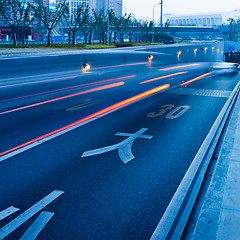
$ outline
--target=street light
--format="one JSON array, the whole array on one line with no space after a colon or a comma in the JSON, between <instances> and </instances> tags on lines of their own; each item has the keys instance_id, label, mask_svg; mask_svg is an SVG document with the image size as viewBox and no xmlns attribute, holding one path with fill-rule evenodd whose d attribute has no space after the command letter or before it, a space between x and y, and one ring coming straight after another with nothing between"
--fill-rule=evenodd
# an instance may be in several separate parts
<instances>
[{"instance_id":1,"label":"street light","mask_svg":"<svg viewBox=\"0 0 240 240\"><path fill-rule=\"evenodd\" d=\"M109 47L109 0L108 0L108 4L107 13L108 17L107 15L107 44Z\"/></svg>"},{"instance_id":2,"label":"street light","mask_svg":"<svg viewBox=\"0 0 240 240\"><path fill-rule=\"evenodd\" d=\"M154 13L155 7L161 4L162 4L162 0L160 3L156 4L153 8L153 18L152 31L152 43L154 43Z\"/></svg>"},{"instance_id":3,"label":"street light","mask_svg":"<svg viewBox=\"0 0 240 240\"><path fill-rule=\"evenodd\" d=\"M125 8L125 14L127 14L127 11L126 6L121 3L116 3L119 5L120 5Z\"/></svg>"},{"instance_id":4,"label":"street light","mask_svg":"<svg viewBox=\"0 0 240 240\"><path fill-rule=\"evenodd\" d=\"M161 7L160 20L160 25L162 31L163 24L162 21L163 23L163 0L161 0Z\"/></svg>"}]
</instances>

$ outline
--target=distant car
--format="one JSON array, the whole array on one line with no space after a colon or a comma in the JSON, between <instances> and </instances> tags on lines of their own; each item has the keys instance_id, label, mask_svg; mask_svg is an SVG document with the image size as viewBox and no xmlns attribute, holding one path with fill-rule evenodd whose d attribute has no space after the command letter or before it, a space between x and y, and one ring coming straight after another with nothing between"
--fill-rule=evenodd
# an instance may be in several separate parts
<instances>
[{"instance_id":1,"label":"distant car","mask_svg":"<svg viewBox=\"0 0 240 240\"><path fill-rule=\"evenodd\" d=\"M240 70L239 65L238 63L222 62L214 62L211 67L212 69L215 73L216 74L238 74L239 70Z\"/></svg>"}]
</instances>

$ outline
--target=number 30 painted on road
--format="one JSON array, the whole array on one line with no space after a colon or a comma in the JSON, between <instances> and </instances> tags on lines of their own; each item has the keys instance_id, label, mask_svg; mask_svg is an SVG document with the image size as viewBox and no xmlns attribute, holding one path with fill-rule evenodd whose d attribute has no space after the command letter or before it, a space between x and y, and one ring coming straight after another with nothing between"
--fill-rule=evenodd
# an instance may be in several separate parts
<instances>
[{"instance_id":1,"label":"number 30 painted on road","mask_svg":"<svg viewBox=\"0 0 240 240\"><path fill-rule=\"evenodd\" d=\"M166 114L165 118L168 119L174 119L178 118L184 114L190 107L191 106L181 106L174 108L175 106L172 104L167 104L163 106L156 112L152 112L148 113L147 117L152 118L158 117L168 112L166 111L173 110Z\"/></svg>"}]
</instances>

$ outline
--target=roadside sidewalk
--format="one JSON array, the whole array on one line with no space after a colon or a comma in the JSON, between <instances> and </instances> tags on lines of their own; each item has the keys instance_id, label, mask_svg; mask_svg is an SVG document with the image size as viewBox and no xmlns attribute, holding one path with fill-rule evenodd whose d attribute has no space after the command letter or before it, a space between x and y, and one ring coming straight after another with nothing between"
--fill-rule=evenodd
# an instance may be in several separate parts
<instances>
[{"instance_id":1,"label":"roadside sidewalk","mask_svg":"<svg viewBox=\"0 0 240 240\"><path fill-rule=\"evenodd\" d=\"M225 135L222 142L215 168L213 173L209 173L212 177L203 199L203 203L198 211L200 213L192 219L190 224L188 233L184 237L184 239L203 240L240 240L240 225L239 227L240 220L240 93L238 96L229 119Z\"/></svg>"}]
</instances>

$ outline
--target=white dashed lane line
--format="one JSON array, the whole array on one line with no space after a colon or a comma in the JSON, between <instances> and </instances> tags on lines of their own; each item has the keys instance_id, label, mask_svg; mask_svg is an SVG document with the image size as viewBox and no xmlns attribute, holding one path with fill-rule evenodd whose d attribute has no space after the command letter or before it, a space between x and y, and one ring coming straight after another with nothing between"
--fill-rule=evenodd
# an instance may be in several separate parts
<instances>
[{"instance_id":1,"label":"white dashed lane line","mask_svg":"<svg viewBox=\"0 0 240 240\"><path fill-rule=\"evenodd\" d=\"M24 212L7 224L0 229L0 240L4 239L7 236L14 231L19 227L26 222L36 214L64 193L63 191L55 190L42 199ZM47 212L43 212L39 217L27 231L23 239L36 239L34 238L29 238L29 236L36 237L42 229L47 223L50 220L54 213ZM19 209L14 209L17 210Z\"/></svg>"},{"instance_id":2,"label":"white dashed lane line","mask_svg":"<svg viewBox=\"0 0 240 240\"><path fill-rule=\"evenodd\" d=\"M14 213L18 211L19 209L12 206L0 212L0 221Z\"/></svg>"}]
</instances>

